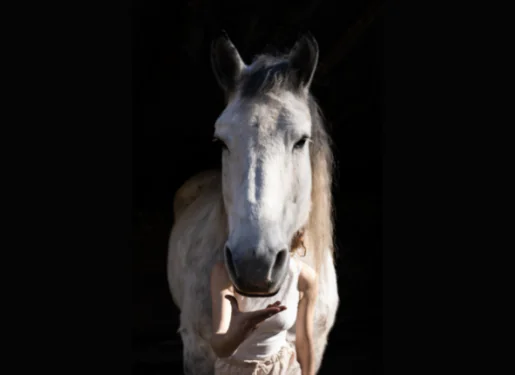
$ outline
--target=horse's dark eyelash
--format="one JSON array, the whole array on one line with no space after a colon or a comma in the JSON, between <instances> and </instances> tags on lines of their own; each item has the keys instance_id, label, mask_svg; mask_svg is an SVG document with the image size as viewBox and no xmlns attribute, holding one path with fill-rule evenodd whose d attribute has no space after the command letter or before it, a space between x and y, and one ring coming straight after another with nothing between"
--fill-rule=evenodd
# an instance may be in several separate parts
<instances>
[{"instance_id":1,"label":"horse's dark eyelash","mask_svg":"<svg viewBox=\"0 0 515 375\"><path fill-rule=\"evenodd\" d=\"M302 148L305 144L305 143L310 141L310 137L308 136L303 136L300 140L295 143L294 148L294 149L298 149Z\"/></svg>"}]
</instances>

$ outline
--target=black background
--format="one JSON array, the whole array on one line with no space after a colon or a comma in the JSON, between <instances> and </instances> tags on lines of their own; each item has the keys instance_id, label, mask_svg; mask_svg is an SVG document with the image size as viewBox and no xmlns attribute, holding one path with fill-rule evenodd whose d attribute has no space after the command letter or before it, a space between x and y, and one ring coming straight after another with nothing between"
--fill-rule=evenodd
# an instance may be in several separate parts
<instances>
[{"instance_id":1,"label":"black background","mask_svg":"<svg viewBox=\"0 0 515 375\"><path fill-rule=\"evenodd\" d=\"M2 260L4 280L3 338L6 343L5 368L9 362L20 374L49 369L54 373L75 374L170 374L181 373L174 310L164 282L165 240L171 224L171 197L180 180L209 164L208 159L187 157L191 148L179 146L196 137L175 138L195 123L168 114L173 107L187 119L204 114L212 119L222 109L221 98L211 97L201 108L168 98L191 97L186 57L184 46L196 39L184 28L201 18L209 34L222 23L218 2L200 17L188 16L186 3L135 3L128 13L104 2L97 7L71 3L65 7L46 4L38 9L20 6L19 13L7 8L3 48L4 75L3 172L2 176L4 229ZM512 364L510 346L500 339L511 326L510 305L512 263L503 257L511 254L513 238L509 213L514 190L509 183L513 163L507 154L513 148L511 132L510 79L513 75L508 36L512 13L494 4L424 4L414 1L388 5L383 23L381 15L344 50L347 57L330 70L333 77L347 74L346 86L326 84L319 73L314 90L338 134L339 186L337 194L339 259L338 266L342 303L324 362L324 373L386 374L485 373L506 373ZM340 60L330 50L361 12L362 3L353 5L318 3L328 19L307 17L297 29L311 23L321 46L322 62ZM271 21L257 30L265 36L249 42L245 58L282 35L293 43L296 25L284 26L285 15L301 6L286 7L276 2L260 2L252 11ZM374 89L359 91L367 80L383 70L381 60L364 57L375 50L380 57L384 33L384 116L370 106L364 116L350 116L351 121L335 121L340 113L355 114L376 96ZM379 147L373 146L383 132L383 197L371 193L381 185L364 176L381 176L371 166ZM205 64L205 79L200 87L218 95ZM220 27L237 29L239 20L221 11L229 24ZM374 232L372 222L382 221L382 257L379 251L379 224ZM246 34L231 35L240 48L245 48ZM211 124L198 125L199 145L204 134ZM165 160L154 157L160 153L181 158ZM166 132L172 135L166 140L154 135ZM206 41L199 50L207 58ZM381 350L381 310L384 318ZM381 280L385 300L381 309ZM235 2L229 10L240 12ZM362 179L349 178L362 172ZM372 129L380 122L382 131Z\"/></svg>"},{"instance_id":2,"label":"black background","mask_svg":"<svg viewBox=\"0 0 515 375\"><path fill-rule=\"evenodd\" d=\"M341 301L320 374L353 373L378 374L381 368L382 306L381 212L382 176L381 128L382 62L383 44L381 3L357 1L338 3L319 1L286 2L282 1L241 2L233 1L179 1L164 5L155 1L144 1L132 7L133 180L132 237L133 259L133 318L132 328L133 372L140 374L163 374L182 370L180 337L177 333L178 316L166 284L166 256L168 235L173 222L172 206L174 191L190 176L204 169L219 166L219 153L211 142L214 121L223 109L223 96L214 79L209 62L209 44L221 29L226 30L245 61L269 47L287 51L302 32L309 31L316 37L320 48L319 68L315 76L312 90L325 115L333 141L336 163L334 197L336 212L335 233L336 237L338 286Z\"/></svg>"}]
</instances>

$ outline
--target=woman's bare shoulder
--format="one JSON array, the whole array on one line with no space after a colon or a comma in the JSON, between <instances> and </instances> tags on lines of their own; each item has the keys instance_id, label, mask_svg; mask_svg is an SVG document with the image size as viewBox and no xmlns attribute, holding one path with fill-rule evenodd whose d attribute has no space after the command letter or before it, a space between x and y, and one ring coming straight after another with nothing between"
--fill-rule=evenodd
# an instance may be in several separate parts
<instances>
[{"instance_id":1,"label":"woman's bare shoulder","mask_svg":"<svg viewBox=\"0 0 515 375\"><path fill-rule=\"evenodd\" d=\"M298 282L298 290L303 293L313 289L316 285L317 277L315 270L307 264L299 260L298 263L300 268Z\"/></svg>"}]
</instances>

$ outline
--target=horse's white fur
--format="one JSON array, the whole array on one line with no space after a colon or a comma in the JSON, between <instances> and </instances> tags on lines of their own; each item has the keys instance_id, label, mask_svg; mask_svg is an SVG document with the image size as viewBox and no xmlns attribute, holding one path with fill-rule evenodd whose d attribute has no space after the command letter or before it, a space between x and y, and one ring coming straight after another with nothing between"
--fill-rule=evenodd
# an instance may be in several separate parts
<instances>
[{"instance_id":1,"label":"horse's white fur","mask_svg":"<svg viewBox=\"0 0 515 375\"><path fill-rule=\"evenodd\" d=\"M332 246L331 196L330 154L322 149L313 154L308 144L302 149L292 151L293 145L301 135L311 135L312 121L306 99L284 91L249 101L234 95L216 123L215 134L227 144L229 151L223 151L223 176L217 171L208 171L190 178L176 193L174 204L175 223L170 234L167 271L170 290L175 303L181 311L179 331L183 342L184 374L212 375L215 356L209 344L212 331L209 276L214 263L224 259L223 250L227 241L231 245L245 243L254 245L260 241L268 241L270 246L287 246L294 232L305 226L307 255L299 259L314 268L318 273L319 291L315 312L314 332L317 372L320 366L330 330L333 326L339 301ZM287 336L290 342L295 342L295 325Z\"/></svg>"}]
</instances>

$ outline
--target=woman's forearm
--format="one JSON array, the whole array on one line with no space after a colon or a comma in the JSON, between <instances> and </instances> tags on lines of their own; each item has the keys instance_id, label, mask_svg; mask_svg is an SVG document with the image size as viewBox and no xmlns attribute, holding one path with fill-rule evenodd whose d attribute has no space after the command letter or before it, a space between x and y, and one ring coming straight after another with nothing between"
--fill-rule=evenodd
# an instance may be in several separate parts
<instances>
[{"instance_id":1,"label":"woman's forearm","mask_svg":"<svg viewBox=\"0 0 515 375\"><path fill-rule=\"evenodd\" d=\"M315 375L315 355L313 346L308 343L298 344L296 348L297 354L297 359L301 367L302 375Z\"/></svg>"},{"instance_id":2,"label":"woman's forearm","mask_svg":"<svg viewBox=\"0 0 515 375\"><path fill-rule=\"evenodd\" d=\"M211 345L216 355L220 358L228 357L236 350L243 340L243 337L240 337L240 335L229 332L222 334L213 334L211 341Z\"/></svg>"}]
</instances>

